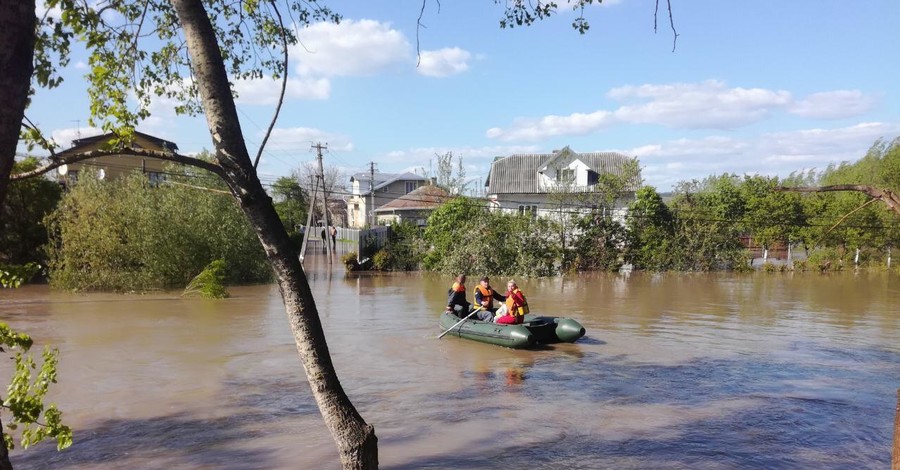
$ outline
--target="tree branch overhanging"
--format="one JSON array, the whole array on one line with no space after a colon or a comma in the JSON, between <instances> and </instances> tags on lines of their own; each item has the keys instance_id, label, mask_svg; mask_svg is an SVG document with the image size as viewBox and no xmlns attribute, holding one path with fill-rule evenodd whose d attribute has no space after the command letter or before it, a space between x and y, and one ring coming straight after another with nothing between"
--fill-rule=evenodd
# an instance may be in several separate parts
<instances>
[{"instance_id":1,"label":"tree branch overhanging","mask_svg":"<svg viewBox=\"0 0 900 470\"><path fill-rule=\"evenodd\" d=\"M284 30L284 23L275 1L270 1L271 5L278 20L281 31L282 48L283 56L282 60L284 65L281 83L281 88L275 111L261 143L254 161L253 167L257 168L265 147L279 116L285 97L288 78L288 42Z\"/></svg>"},{"instance_id":2,"label":"tree branch overhanging","mask_svg":"<svg viewBox=\"0 0 900 470\"><path fill-rule=\"evenodd\" d=\"M775 187L776 191L798 192L805 193L828 192L851 191L861 192L875 199L881 200L892 210L900 216L900 196L890 190L877 188L869 185L845 184L839 184L837 185L831 185L816 187Z\"/></svg>"},{"instance_id":3,"label":"tree branch overhanging","mask_svg":"<svg viewBox=\"0 0 900 470\"><path fill-rule=\"evenodd\" d=\"M208 171L221 177L225 173L219 165L196 158L169 152L141 149L126 148L115 150L97 150L76 154L68 155L51 159L48 164L27 172L12 174L9 180L22 180L44 174L63 165L75 163L103 156L122 155L140 156L173 162L197 167Z\"/></svg>"}]
</instances>

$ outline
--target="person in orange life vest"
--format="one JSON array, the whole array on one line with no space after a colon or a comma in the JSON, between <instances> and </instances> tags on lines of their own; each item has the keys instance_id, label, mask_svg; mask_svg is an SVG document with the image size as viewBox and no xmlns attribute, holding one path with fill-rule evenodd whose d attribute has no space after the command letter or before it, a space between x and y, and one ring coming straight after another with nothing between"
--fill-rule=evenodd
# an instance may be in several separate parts
<instances>
[{"instance_id":1,"label":"person in orange life vest","mask_svg":"<svg viewBox=\"0 0 900 470\"><path fill-rule=\"evenodd\" d=\"M465 298L466 292L465 283L466 279L466 275L459 275L449 290L446 311L452 313L460 318L464 318L470 313L471 305Z\"/></svg>"},{"instance_id":2,"label":"person in orange life vest","mask_svg":"<svg viewBox=\"0 0 900 470\"><path fill-rule=\"evenodd\" d=\"M507 286L508 289L505 295L506 299L506 311L503 315L499 315L494 321L499 324L519 324L523 322L524 316L528 309L526 300L524 294L518 287L514 280L509 280Z\"/></svg>"},{"instance_id":3,"label":"person in orange life vest","mask_svg":"<svg viewBox=\"0 0 900 470\"><path fill-rule=\"evenodd\" d=\"M497 310L492 301L504 302L506 297L494 291L490 285L489 279L486 275L481 280L479 285L475 287L474 292L475 303L485 309L476 314L481 321L492 321L494 314Z\"/></svg>"}]
</instances>

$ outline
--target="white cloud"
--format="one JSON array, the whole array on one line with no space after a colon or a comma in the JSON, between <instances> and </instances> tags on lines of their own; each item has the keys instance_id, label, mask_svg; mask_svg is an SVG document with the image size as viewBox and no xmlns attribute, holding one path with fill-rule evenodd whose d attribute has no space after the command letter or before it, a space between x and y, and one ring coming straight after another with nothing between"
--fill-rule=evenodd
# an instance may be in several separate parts
<instances>
[{"instance_id":1,"label":"white cloud","mask_svg":"<svg viewBox=\"0 0 900 470\"><path fill-rule=\"evenodd\" d=\"M346 152L353 151L354 147L352 141L349 137L342 135L328 132L316 128L296 127L292 128L274 128L267 144L267 149L282 152L301 152L306 153L310 152L311 145L320 142L327 145L330 150ZM258 137L262 138L262 132L260 132Z\"/></svg>"},{"instance_id":2,"label":"white cloud","mask_svg":"<svg viewBox=\"0 0 900 470\"><path fill-rule=\"evenodd\" d=\"M258 79L246 80L237 80L233 81L234 88L238 95L237 103L245 105L268 105L276 103L279 97L281 89L281 80L274 80L270 77L263 77ZM331 86L329 80L322 78L288 78L285 93L285 101L292 98L305 99L327 99L330 94Z\"/></svg>"},{"instance_id":3,"label":"white cloud","mask_svg":"<svg viewBox=\"0 0 900 470\"><path fill-rule=\"evenodd\" d=\"M835 91L812 94L805 99L796 102L790 107L789 112L803 117L819 119L837 119L862 115L872 109L875 103L874 97L864 95L860 90L837 90Z\"/></svg>"},{"instance_id":4,"label":"white cloud","mask_svg":"<svg viewBox=\"0 0 900 470\"><path fill-rule=\"evenodd\" d=\"M55 143L59 145L58 150L64 150L70 148L74 140L95 136L103 134L102 129L91 127L79 127L75 128L56 129L51 132L51 138Z\"/></svg>"},{"instance_id":5,"label":"white cloud","mask_svg":"<svg viewBox=\"0 0 900 470\"><path fill-rule=\"evenodd\" d=\"M323 22L314 24L300 31L299 35L300 45L294 46L290 49L290 56L292 60L299 63L296 68L299 74L320 77L349 76L363 76L372 75L402 64L409 64L411 60L411 47L402 32L391 28L389 24L370 20L345 20L338 24Z\"/></svg>"},{"instance_id":6,"label":"white cloud","mask_svg":"<svg viewBox=\"0 0 900 470\"><path fill-rule=\"evenodd\" d=\"M504 141L522 140L527 141L535 141L549 137L575 135L585 135L610 126L616 123L614 116L606 111L598 111L588 114L576 113L566 116L549 115L539 119L530 119L518 118L509 129L491 128L486 133L487 138L494 138Z\"/></svg>"},{"instance_id":7,"label":"white cloud","mask_svg":"<svg viewBox=\"0 0 900 470\"><path fill-rule=\"evenodd\" d=\"M478 147L462 146L449 146L445 147L422 147L393 151L379 157L378 161L390 167L402 167L406 168L419 167L428 168L429 162L434 159L436 154L441 155L451 151L455 157L462 157L464 165L468 168L485 168L497 156L505 156L520 153L536 153L542 151L536 146L482 146Z\"/></svg>"},{"instance_id":8,"label":"white cloud","mask_svg":"<svg viewBox=\"0 0 900 470\"><path fill-rule=\"evenodd\" d=\"M877 139L900 134L900 123L862 123L852 126L830 129L811 129L765 134L746 139L712 136L701 139L681 139L657 143L651 143L619 152L637 156L642 166L642 174L646 182L666 192L679 181L704 178L708 176L724 173L777 175L783 177L795 171L803 171L815 168L822 170L830 164L860 159Z\"/></svg>"},{"instance_id":9,"label":"white cloud","mask_svg":"<svg viewBox=\"0 0 900 470\"><path fill-rule=\"evenodd\" d=\"M419 66L417 72L422 75L434 77L443 77L463 73L469 69L468 63L472 57L471 52L455 47L453 48L444 48L439 50L422 52Z\"/></svg>"},{"instance_id":10,"label":"white cloud","mask_svg":"<svg viewBox=\"0 0 900 470\"><path fill-rule=\"evenodd\" d=\"M756 122L768 116L771 111L785 106L791 102L791 94L785 91L776 91L757 88L727 88L723 81L710 80L699 83L685 84L626 86L612 89L607 95L611 98L622 101L627 100L645 100L649 102L623 106L615 111L615 117L621 122L633 124L657 124L675 128L683 128L732 129Z\"/></svg>"},{"instance_id":11,"label":"white cloud","mask_svg":"<svg viewBox=\"0 0 900 470\"><path fill-rule=\"evenodd\" d=\"M679 83L663 85L650 84L612 88L606 97L626 103L613 110L599 110L587 113L580 112L567 115L550 115L539 118L518 118L507 128L493 127L486 132L487 137L507 141L519 140L534 141L556 136L586 135L617 125L659 125L677 129L710 129L731 130L764 120L776 112L783 111L809 118L830 119L862 115L874 106L875 98L854 90L840 90L813 94L802 100L794 100L789 91L758 88L728 87L723 81L709 80L697 83Z\"/></svg>"}]
</instances>

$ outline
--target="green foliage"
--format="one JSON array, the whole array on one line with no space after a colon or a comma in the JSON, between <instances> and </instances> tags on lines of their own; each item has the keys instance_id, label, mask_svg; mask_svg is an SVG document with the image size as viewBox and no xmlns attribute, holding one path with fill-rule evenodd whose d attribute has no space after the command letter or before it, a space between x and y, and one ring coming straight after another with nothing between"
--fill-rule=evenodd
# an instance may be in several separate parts
<instances>
[{"instance_id":1,"label":"green foliage","mask_svg":"<svg viewBox=\"0 0 900 470\"><path fill-rule=\"evenodd\" d=\"M459 249L461 242L458 238L470 231L477 229L486 216L487 212L476 200L460 196L452 199L437 209L430 215L424 234L424 240L432 247L424 258L423 263L426 269L452 273L455 268L445 263L446 255Z\"/></svg>"},{"instance_id":2,"label":"green foliage","mask_svg":"<svg viewBox=\"0 0 900 470\"><path fill-rule=\"evenodd\" d=\"M0 217L3 221L3 227L0 231L0 262L15 264L23 264L33 262L45 264L47 259L44 247L48 240L47 230L43 223L43 218L56 207L61 197L60 185L47 179L35 177L22 180L11 181L4 204L0 209ZM37 169L41 162L32 156L14 164L13 173L21 173Z\"/></svg>"},{"instance_id":3,"label":"green foliage","mask_svg":"<svg viewBox=\"0 0 900 470\"><path fill-rule=\"evenodd\" d=\"M190 63L174 8L169 2L109 2L100 9L86 2L70 0L47 0L45 7L48 11L59 8L62 13L57 20L51 15L41 16L36 47L36 75L40 85L52 86L58 83L56 63L66 64L69 57L69 42L76 37L85 43L89 55L88 92L91 99L91 124L106 130L133 128L141 120L149 116L151 100L157 95L177 101L176 113L200 113L197 80L184 80L190 73ZM280 54L260 53L261 50L298 44L294 27L320 21L338 23L341 17L315 0L292 3L284 15L290 15L291 21L283 24L269 2L204 2L204 7L212 18L217 42L228 74L235 79L278 79L288 72ZM121 133L127 141L129 135L126 131ZM154 25L143 28L133 25Z\"/></svg>"},{"instance_id":4,"label":"green foliage","mask_svg":"<svg viewBox=\"0 0 900 470\"><path fill-rule=\"evenodd\" d=\"M142 175L137 173L127 178L104 182L88 176L80 179L49 218L51 234L49 275L52 285L65 289L134 291L185 286L192 278L213 260L224 259L229 266L226 278L228 284L268 280L272 274L257 238L230 196L176 184L152 187ZM198 173L172 178L173 183L181 182L218 189L221 183L211 176Z\"/></svg>"},{"instance_id":5,"label":"green foliage","mask_svg":"<svg viewBox=\"0 0 900 470\"><path fill-rule=\"evenodd\" d=\"M747 176L740 187L745 209L742 226L756 240L766 248L777 242L788 242L798 240L802 232L800 228L806 225L807 218L804 212L800 194L788 192L779 192L774 189L781 185L777 177Z\"/></svg>"},{"instance_id":6,"label":"green foliage","mask_svg":"<svg viewBox=\"0 0 900 470\"><path fill-rule=\"evenodd\" d=\"M360 269L360 265L357 259L357 252L348 252L341 257L341 261L345 267L347 271L356 271Z\"/></svg>"},{"instance_id":7,"label":"green foliage","mask_svg":"<svg viewBox=\"0 0 900 470\"><path fill-rule=\"evenodd\" d=\"M302 239L302 233L299 229L305 224L307 217L307 202L302 189L297 180L292 177L281 177L272 185L273 205L289 235L297 244L297 247Z\"/></svg>"},{"instance_id":8,"label":"green foliage","mask_svg":"<svg viewBox=\"0 0 900 470\"><path fill-rule=\"evenodd\" d=\"M21 445L25 448L49 438L56 439L59 451L72 445L72 430L62 422L62 414L54 404L45 405L43 401L49 389L50 384L57 382L58 349L45 348L42 355L43 362L36 376L32 377L32 372L38 367L28 352L34 342L28 335L14 331L6 323L0 323L0 351L15 351L14 362L14 373L7 388L7 392L1 406L12 414L11 419L5 420L7 430L21 430ZM14 441L11 435L4 431L3 438L8 449L14 448Z\"/></svg>"},{"instance_id":9,"label":"green foliage","mask_svg":"<svg viewBox=\"0 0 900 470\"><path fill-rule=\"evenodd\" d=\"M390 238L388 247L390 251L390 261L389 269L394 270L409 271L418 269L425 255L427 247L422 237L420 228L412 222L407 221L403 221L391 226ZM377 258L372 258L377 267L378 263Z\"/></svg>"},{"instance_id":10,"label":"green foliage","mask_svg":"<svg viewBox=\"0 0 900 470\"><path fill-rule=\"evenodd\" d=\"M437 186L446 189L449 194L463 194L465 190L465 169L463 165L462 157L457 157L457 164L456 173L454 176L453 161L454 156L452 152L447 152L444 154L436 154L437 166L437 173L435 177Z\"/></svg>"},{"instance_id":11,"label":"green foliage","mask_svg":"<svg viewBox=\"0 0 900 470\"><path fill-rule=\"evenodd\" d=\"M614 271L621 267L623 260L623 248L626 244L626 232L625 227L610 218L597 213L582 218L578 221L577 228L581 234L576 243L577 260L576 266L579 271L599 270Z\"/></svg>"},{"instance_id":12,"label":"green foliage","mask_svg":"<svg viewBox=\"0 0 900 470\"><path fill-rule=\"evenodd\" d=\"M392 269L394 263L392 254L389 249L384 248L377 251L372 258L373 265L373 269L380 271L388 271Z\"/></svg>"},{"instance_id":13,"label":"green foliage","mask_svg":"<svg viewBox=\"0 0 900 470\"><path fill-rule=\"evenodd\" d=\"M675 228L674 217L669 208L663 201L654 187L644 186L636 192L635 201L631 204L626 220L626 225L628 233L628 250L627 259L637 269L666 270L673 264L672 252Z\"/></svg>"},{"instance_id":14,"label":"green foliage","mask_svg":"<svg viewBox=\"0 0 900 470\"><path fill-rule=\"evenodd\" d=\"M229 295L225 287L226 268L226 264L225 260L220 259L212 262L199 274L192 279L183 292L182 296L190 296L197 295L204 298L216 299L227 298Z\"/></svg>"},{"instance_id":15,"label":"green foliage","mask_svg":"<svg viewBox=\"0 0 900 470\"><path fill-rule=\"evenodd\" d=\"M17 288L28 282L41 271L41 266L36 263L27 263L24 265L10 265L0 264L0 287L5 288Z\"/></svg>"},{"instance_id":16,"label":"green foliage","mask_svg":"<svg viewBox=\"0 0 900 470\"><path fill-rule=\"evenodd\" d=\"M674 238L671 245L669 269L685 271L704 271L734 268L745 262L744 249L740 242L741 229L739 223L744 212L744 206L733 176L709 177L701 183L696 181L679 184L671 208L674 219Z\"/></svg>"}]
</instances>

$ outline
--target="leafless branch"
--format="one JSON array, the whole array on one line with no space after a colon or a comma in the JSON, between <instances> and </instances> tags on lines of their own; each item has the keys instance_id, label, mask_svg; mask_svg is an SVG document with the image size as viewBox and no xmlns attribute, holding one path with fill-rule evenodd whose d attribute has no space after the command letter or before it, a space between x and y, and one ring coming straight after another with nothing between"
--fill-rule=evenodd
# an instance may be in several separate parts
<instances>
[{"instance_id":1,"label":"leafless branch","mask_svg":"<svg viewBox=\"0 0 900 470\"><path fill-rule=\"evenodd\" d=\"M51 153L51 157L55 157L55 152L54 145L45 138L43 134L33 123L27 116L22 116L26 122L22 124L23 126L34 131L36 131L42 148Z\"/></svg>"},{"instance_id":2,"label":"leafless branch","mask_svg":"<svg viewBox=\"0 0 900 470\"><path fill-rule=\"evenodd\" d=\"M278 118L285 97L288 77L288 47L287 38L285 33L283 20L281 15L274 0L270 2L278 19L281 30L281 35L283 51L283 59L284 67L282 73L282 79L281 88L275 111L258 150L254 163L254 168L257 168L259 162L264 149Z\"/></svg>"},{"instance_id":3,"label":"leafless branch","mask_svg":"<svg viewBox=\"0 0 900 470\"><path fill-rule=\"evenodd\" d=\"M223 178L225 177L224 171L220 166L203 160L174 153L144 149L125 148L114 150L95 150L82 153L68 155L49 160L48 164L30 171L11 175L9 180L21 180L44 174L63 165L70 164L103 156L118 155L127 155L148 157L193 166L206 170Z\"/></svg>"},{"instance_id":4,"label":"leafless branch","mask_svg":"<svg viewBox=\"0 0 900 470\"><path fill-rule=\"evenodd\" d=\"M420 40L420 30L427 27L422 22L425 7L428 0L422 0L422 4L421 6L419 15L417 19L416 38L417 66L419 66L421 61ZM438 12L440 12L440 0L435 0L438 6Z\"/></svg>"},{"instance_id":5,"label":"leafless branch","mask_svg":"<svg viewBox=\"0 0 900 470\"><path fill-rule=\"evenodd\" d=\"M869 185L841 184L836 185L830 185L818 187L778 187L774 189L777 191L786 191L807 193L822 192L828 192L851 191L861 192L873 198L873 200L880 200L886 204L890 209L900 215L900 196L889 190L880 189Z\"/></svg>"},{"instance_id":6,"label":"leafless branch","mask_svg":"<svg viewBox=\"0 0 900 470\"><path fill-rule=\"evenodd\" d=\"M842 217L833 225L823 233L819 239L813 246L818 246L821 242L829 233L843 222L847 218L854 213L862 209L873 202L877 201L877 199L873 198L867 201L853 210L849 212Z\"/></svg>"}]
</instances>

